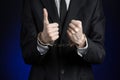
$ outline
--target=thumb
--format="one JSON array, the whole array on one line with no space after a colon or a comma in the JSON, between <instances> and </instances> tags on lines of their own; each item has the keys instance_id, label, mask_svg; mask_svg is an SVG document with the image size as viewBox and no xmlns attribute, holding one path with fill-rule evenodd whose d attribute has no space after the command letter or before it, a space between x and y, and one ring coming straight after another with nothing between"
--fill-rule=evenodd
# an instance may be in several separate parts
<instances>
[{"instance_id":1,"label":"thumb","mask_svg":"<svg viewBox=\"0 0 120 80\"><path fill-rule=\"evenodd\" d=\"M44 23L49 24L48 15L47 9L45 7L43 10L44 22Z\"/></svg>"}]
</instances>

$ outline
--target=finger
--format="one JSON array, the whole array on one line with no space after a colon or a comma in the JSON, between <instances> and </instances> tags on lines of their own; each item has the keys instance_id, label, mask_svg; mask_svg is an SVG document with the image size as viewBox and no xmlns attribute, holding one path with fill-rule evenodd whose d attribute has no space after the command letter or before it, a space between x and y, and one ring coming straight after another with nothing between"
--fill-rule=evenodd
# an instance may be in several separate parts
<instances>
[{"instance_id":1,"label":"finger","mask_svg":"<svg viewBox=\"0 0 120 80\"><path fill-rule=\"evenodd\" d=\"M72 20L71 23L75 25L75 26L79 28L79 32L82 33L83 33L82 24L82 22L78 20Z\"/></svg>"},{"instance_id":2,"label":"finger","mask_svg":"<svg viewBox=\"0 0 120 80\"><path fill-rule=\"evenodd\" d=\"M52 33L50 38L51 38L52 41L54 41L59 38L59 33L57 32L53 33Z\"/></svg>"},{"instance_id":3,"label":"finger","mask_svg":"<svg viewBox=\"0 0 120 80\"><path fill-rule=\"evenodd\" d=\"M59 24L57 23L52 23L47 26L50 28L58 28Z\"/></svg>"},{"instance_id":4,"label":"finger","mask_svg":"<svg viewBox=\"0 0 120 80\"><path fill-rule=\"evenodd\" d=\"M57 23L50 23L52 24L47 25L47 29L45 29L49 32L58 31L59 30L58 25Z\"/></svg>"},{"instance_id":5,"label":"finger","mask_svg":"<svg viewBox=\"0 0 120 80\"><path fill-rule=\"evenodd\" d=\"M70 39L70 46L74 46L75 44L73 42L72 37L73 39L73 35L68 29L67 32L68 36Z\"/></svg>"},{"instance_id":6,"label":"finger","mask_svg":"<svg viewBox=\"0 0 120 80\"><path fill-rule=\"evenodd\" d=\"M43 10L44 22L44 23L49 24L48 15L47 9L45 7Z\"/></svg>"},{"instance_id":7,"label":"finger","mask_svg":"<svg viewBox=\"0 0 120 80\"><path fill-rule=\"evenodd\" d=\"M59 38L58 34L57 36L55 36L50 40L54 41L58 39Z\"/></svg>"},{"instance_id":8,"label":"finger","mask_svg":"<svg viewBox=\"0 0 120 80\"><path fill-rule=\"evenodd\" d=\"M68 27L69 32L72 32L70 33L75 34L76 33L73 29L69 28Z\"/></svg>"},{"instance_id":9,"label":"finger","mask_svg":"<svg viewBox=\"0 0 120 80\"><path fill-rule=\"evenodd\" d=\"M77 33L79 30L78 26L77 28L73 23L71 23L69 24L69 28L71 28L73 30L75 30L73 31Z\"/></svg>"},{"instance_id":10,"label":"finger","mask_svg":"<svg viewBox=\"0 0 120 80\"><path fill-rule=\"evenodd\" d=\"M59 28L49 28L48 31L50 33L58 32L59 30Z\"/></svg>"},{"instance_id":11,"label":"finger","mask_svg":"<svg viewBox=\"0 0 120 80\"><path fill-rule=\"evenodd\" d=\"M54 32L48 33L48 37L52 38L53 36L58 35L59 35L59 32L58 31Z\"/></svg>"},{"instance_id":12,"label":"finger","mask_svg":"<svg viewBox=\"0 0 120 80\"><path fill-rule=\"evenodd\" d=\"M82 22L79 20L72 20L71 23L75 25L77 27L82 28Z\"/></svg>"},{"instance_id":13,"label":"finger","mask_svg":"<svg viewBox=\"0 0 120 80\"><path fill-rule=\"evenodd\" d=\"M72 34L68 29L67 32L68 35L70 39L72 35Z\"/></svg>"},{"instance_id":14,"label":"finger","mask_svg":"<svg viewBox=\"0 0 120 80\"><path fill-rule=\"evenodd\" d=\"M57 31L49 33L51 34L51 36L59 35L59 32Z\"/></svg>"}]
</instances>

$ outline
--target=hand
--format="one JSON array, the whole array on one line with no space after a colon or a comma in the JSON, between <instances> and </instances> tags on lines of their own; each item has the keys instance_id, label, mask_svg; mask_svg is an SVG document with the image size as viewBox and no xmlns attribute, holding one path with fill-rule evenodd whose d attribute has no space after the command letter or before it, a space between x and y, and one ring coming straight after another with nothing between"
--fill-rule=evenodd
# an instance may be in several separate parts
<instances>
[{"instance_id":1,"label":"hand","mask_svg":"<svg viewBox=\"0 0 120 80\"><path fill-rule=\"evenodd\" d=\"M58 25L59 27L58 23L49 23L48 17L48 13L46 9L44 7L43 12L44 17L43 24L44 24L43 33L42 31L40 36L39 36L41 41L45 44L48 44L52 42L52 43L57 39L59 38L59 34L58 29L59 31Z\"/></svg>"},{"instance_id":2,"label":"hand","mask_svg":"<svg viewBox=\"0 0 120 80\"><path fill-rule=\"evenodd\" d=\"M78 20L72 20L69 24L69 26L67 32L70 39L72 43L72 45L76 45L80 48L84 47L85 45L85 35L83 33L82 26L82 22Z\"/></svg>"}]
</instances>

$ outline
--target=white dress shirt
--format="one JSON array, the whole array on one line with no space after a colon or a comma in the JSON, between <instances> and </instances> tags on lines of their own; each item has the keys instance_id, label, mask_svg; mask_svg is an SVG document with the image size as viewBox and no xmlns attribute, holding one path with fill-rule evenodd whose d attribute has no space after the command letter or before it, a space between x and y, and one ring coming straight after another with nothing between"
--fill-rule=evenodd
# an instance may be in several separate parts
<instances>
[{"instance_id":1,"label":"white dress shirt","mask_svg":"<svg viewBox=\"0 0 120 80\"><path fill-rule=\"evenodd\" d=\"M49 48L48 46L45 46L41 44L40 43L37 39L38 46L37 44L37 49L40 53L40 55L44 55L46 53L48 53L46 52L50 49ZM86 38L86 46L83 48L77 48L78 55L82 57L83 54L87 54L86 53L88 47L88 43ZM55 0L56 7L57 7L58 14L60 17L60 0ZM69 9L70 1L72 0L65 0L67 7L67 11Z\"/></svg>"},{"instance_id":2,"label":"white dress shirt","mask_svg":"<svg viewBox=\"0 0 120 80\"><path fill-rule=\"evenodd\" d=\"M56 6L58 11L58 15L60 15L60 0L55 0ZM68 10L70 2L70 0L65 0L67 8L67 10Z\"/></svg>"}]
</instances>

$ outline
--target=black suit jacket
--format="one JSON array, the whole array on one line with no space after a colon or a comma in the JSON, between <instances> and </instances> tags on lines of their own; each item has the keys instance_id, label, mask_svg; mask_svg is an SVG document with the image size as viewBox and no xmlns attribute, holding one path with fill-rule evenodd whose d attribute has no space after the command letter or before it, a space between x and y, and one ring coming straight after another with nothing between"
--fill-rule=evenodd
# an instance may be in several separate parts
<instances>
[{"instance_id":1,"label":"black suit jacket","mask_svg":"<svg viewBox=\"0 0 120 80\"><path fill-rule=\"evenodd\" d=\"M104 31L105 23L104 16L102 8L102 1L100 0L71 0L71 1L67 15L67 16L61 29L61 25L60 28L60 35L59 42L55 41L57 42L55 43L64 44L68 43L69 39L67 36L66 32L68 25L72 19L81 20L82 22L83 27L83 31L85 34L87 38L88 42L88 46L87 53L82 56L84 57L80 57L77 53L77 51L76 47L51 47L45 55L40 55L40 54L37 49L37 34L43 30L43 8L47 8L49 16L49 20L52 24L52 22L56 22L60 23L59 18L57 12L57 8L56 8L54 0L24 0L23 12L22 17L21 39L21 44L22 52L24 59L24 60L27 64L31 64L32 66L30 73L29 80L77 80L94 80L92 71L91 64L100 63L101 63L103 59L105 54L104 47Z\"/></svg>"}]
</instances>

